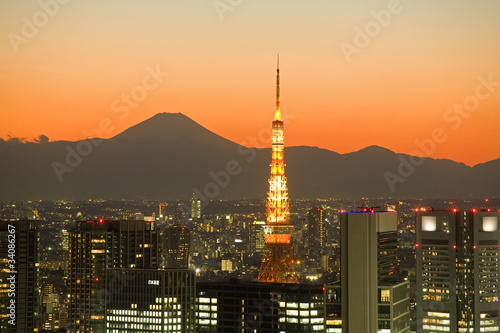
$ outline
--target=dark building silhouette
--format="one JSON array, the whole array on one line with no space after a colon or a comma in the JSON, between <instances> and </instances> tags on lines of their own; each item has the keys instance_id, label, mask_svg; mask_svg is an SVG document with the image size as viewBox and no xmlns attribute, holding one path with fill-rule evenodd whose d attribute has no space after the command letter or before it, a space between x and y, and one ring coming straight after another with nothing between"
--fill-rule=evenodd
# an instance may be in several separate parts
<instances>
[{"instance_id":1,"label":"dark building silhouette","mask_svg":"<svg viewBox=\"0 0 500 333\"><path fill-rule=\"evenodd\" d=\"M316 249L323 250L325 242L325 238L326 222L325 210L321 207L317 206L309 209L307 216L308 232L308 247Z\"/></svg>"},{"instance_id":2,"label":"dark building silhouette","mask_svg":"<svg viewBox=\"0 0 500 333\"><path fill-rule=\"evenodd\" d=\"M163 256L164 263L163 264L164 268L188 269L189 265L190 235L190 231L184 224L184 216L180 208L175 208L174 215L173 224L166 227L164 231Z\"/></svg>"},{"instance_id":3,"label":"dark building silhouette","mask_svg":"<svg viewBox=\"0 0 500 333\"><path fill-rule=\"evenodd\" d=\"M69 314L69 332L105 332L105 289L106 269L113 268L159 268L159 255L158 234L152 222L142 220L120 221L106 221L102 220L78 222L74 229L70 230L70 246L69 287L70 291Z\"/></svg>"},{"instance_id":4,"label":"dark building silhouette","mask_svg":"<svg viewBox=\"0 0 500 333\"><path fill-rule=\"evenodd\" d=\"M15 220L13 221L0 221L0 332L4 332L8 333L13 332L34 332L37 328L37 323L35 319L35 315L38 310L38 290L37 286L38 264L38 233L35 221Z\"/></svg>"},{"instance_id":5,"label":"dark building silhouette","mask_svg":"<svg viewBox=\"0 0 500 333\"><path fill-rule=\"evenodd\" d=\"M202 282L197 284L196 316L197 332L249 332L272 333L285 332L289 333L302 332L324 332L324 290L323 285L304 284L292 284L253 282L240 282L235 280L227 282Z\"/></svg>"}]
</instances>

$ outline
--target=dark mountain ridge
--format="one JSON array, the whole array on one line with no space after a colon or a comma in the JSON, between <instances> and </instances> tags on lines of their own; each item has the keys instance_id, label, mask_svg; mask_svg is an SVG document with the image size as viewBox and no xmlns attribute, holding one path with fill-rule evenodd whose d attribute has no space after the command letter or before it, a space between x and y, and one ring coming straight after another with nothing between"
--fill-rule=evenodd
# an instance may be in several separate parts
<instances>
[{"instance_id":1,"label":"dark mountain ridge","mask_svg":"<svg viewBox=\"0 0 500 333\"><path fill-rule=\"evenodd\" d=\"M195 191L199 196L209 199L265 198L268 188L270 149L246 148L213 133L182 114L161 113L132 127L110 139L94 139L75 142L59 141L40 144L31 143L17 144L0 143L0 200L37 200L106 198L123 199L188 199ZM471 198L500 197L500 159L470 167L450 160L426 158L422 160L403 154L398 154L379 146L370 146L353 153L342 154L315 147L298 146L285 148L286 171L291 198L366 197L421 198ZM420 165L413 165L410 161L419 161Z\"/></svg>"}]
</instances>

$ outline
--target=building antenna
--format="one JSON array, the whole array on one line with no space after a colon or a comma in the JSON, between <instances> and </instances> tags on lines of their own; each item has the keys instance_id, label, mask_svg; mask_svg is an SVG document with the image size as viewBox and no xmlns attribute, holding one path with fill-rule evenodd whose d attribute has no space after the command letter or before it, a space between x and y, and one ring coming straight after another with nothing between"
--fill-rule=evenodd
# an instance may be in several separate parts
<instances>
[{"instance_id":1,"label":"building antenna","mask_svg":"<svg viewBox=\"0 0 500 333\"><path fill-rule=\"evenodd\" d=\"M279 52L277 55L277 89L276 94L277 104L277 108L279 108L280 104L280 94L279 77Z\"/></svg>"}]
</instances>

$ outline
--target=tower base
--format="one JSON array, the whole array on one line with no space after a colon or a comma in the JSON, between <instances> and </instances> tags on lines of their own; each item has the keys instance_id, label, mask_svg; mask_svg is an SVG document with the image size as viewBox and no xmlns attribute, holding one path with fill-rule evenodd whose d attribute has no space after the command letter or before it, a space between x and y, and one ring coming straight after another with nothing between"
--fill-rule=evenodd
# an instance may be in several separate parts
<instances>
[{"instance_id":1,"label":"tower base","mask_svg":"<svg viewBox=\"0 0 500 333\"><path fill-rule=\"evenodd\" d=\"M266 244L262 259L260 271L258 277L258 282L292 283L298 283L298 277L295 268L294 259L293 259L291 246L287 245Z\"/></svg>"}]
</instances>

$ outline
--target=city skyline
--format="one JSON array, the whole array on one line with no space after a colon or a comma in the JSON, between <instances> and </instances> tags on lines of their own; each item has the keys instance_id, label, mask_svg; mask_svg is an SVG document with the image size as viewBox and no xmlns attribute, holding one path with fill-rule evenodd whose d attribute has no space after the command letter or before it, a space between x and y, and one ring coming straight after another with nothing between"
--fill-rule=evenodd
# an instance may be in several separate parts
<instances>
[{"instance_id":1,"label":"city skyline","mask_svg":"<svg viewBox=\"0 0 500 333\"><path fill-rule=\"evenodd\" d=\"M493 0L433 2L406 0L317 1L313 2L220 0L181 2L27 0L0 5L0 71L0 109L0 154L2 160L0 201L0 327L11 332L202 332L231 331L348 333L446 331L499 331L500 228L499 167L500 76L498 39L500 3ZM277 53L276 80L269 74Z\"/></svg>"},{"instance_id":2,"label":"city skyline","mask_svg":"<svg viewBox=\"0 0 500 333\"><path fill-rule=\"evenodd\" d=\"M500 25L495 17L500 5L492 1L473 3L462 1L429 4L421 1L359 1L355 3L321 1L308 7L297 2L275 3L232 1L217 1L189 4L180 3L122 4L112 0L104 4L93 2L54 1L8 3L1 5L2 60L0 83L3 87L0 138L7 139L10 135L31 140L43 134L51 140L81 140L104 119L111 119L111 129L102 135L107 139L160 112L181 112L227 139L247 146L269 147L268 140L249 141L268 125L273 98L274 55L279 51L284 75L282 89L284 115L288 116L287 141L289 146L310 145L342 153L356 151L370 145L379 145L396 152L410 154L419 148L417 142L432 138L434 129L443 129L436 149L425 155L435 158L448 158L471 166L498 158L499 153L495 146L500 139L500 134L495 127L500 119L497 109L500 104L498 59L500 46L495 37ZM123 100L124 96L136 92L137 100ZM237 122L245 114L252 114L243 122ZM454 106L466 104L461 111Z\"/></svg>"}]
</instances>

